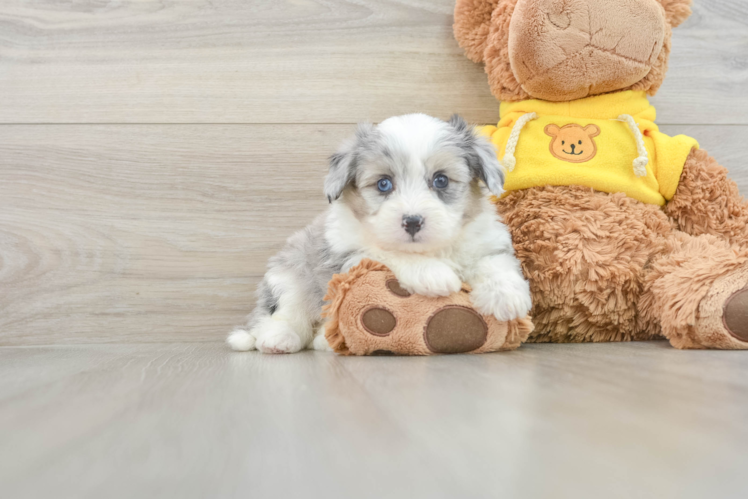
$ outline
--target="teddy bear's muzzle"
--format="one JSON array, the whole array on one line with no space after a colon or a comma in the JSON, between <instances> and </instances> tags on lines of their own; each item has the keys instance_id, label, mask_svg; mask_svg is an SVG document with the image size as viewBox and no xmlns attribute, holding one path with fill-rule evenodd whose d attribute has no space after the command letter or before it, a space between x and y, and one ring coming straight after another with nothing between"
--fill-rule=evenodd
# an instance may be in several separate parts
<instances>
[{"instance_id":1,"label":"teddy bear's muzzle","mask_svg":"<svg viewBox=\"0 0 748 500\"><path fill-rule=\"evenodd\" d=\"M510 22L509 35L509 57L513 73L524 90L533 97L553 101L571 100L627 88L644 78L650 71L662 51L667 27L663 9L657 0L621 0L613 2L602 2L598 0L518 0Z\"/></svg>"}]
</instances>

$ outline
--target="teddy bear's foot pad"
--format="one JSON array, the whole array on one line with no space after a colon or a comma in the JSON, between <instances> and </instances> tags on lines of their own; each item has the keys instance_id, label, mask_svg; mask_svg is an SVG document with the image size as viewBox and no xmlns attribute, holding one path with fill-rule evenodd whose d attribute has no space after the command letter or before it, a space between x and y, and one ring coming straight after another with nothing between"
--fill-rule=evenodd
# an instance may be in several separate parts
<instances>
[{"instance_id":1,"label":"teddy bear's foot pad","mask_svg":"<svg viewBox=\"0 0 748 500\"><path fill-rule=\"evenodd\" d=\"M473 351L483 346L487 340L488 326L482 317L475 311L466 307L455 305L450 305L442 308L435 312L428 320L424 330L424 338L428 348L431 352L447 354L468 352Z\"/></svg>"},{"instance_id":2,"label":"teddy bear's foot pad","mask_svg":"<svg viewBox=\"0 0 748 500\"><path fill-rule=\"evenodd\" d=\"M723 319L725 328L732 336L741 341L748 342L748 286L736 292L728 298L724 306Z\"/></svg>"},{"instance_id":3,"label":"teddy bear's foot pad","mask_svg":"<svg viewBox=\"0 0 748 500\"><path fill-rule=\"evenodd\" d=\"M498 321L494 316L482 316L472 306L467 284L458 292L446 297L425 297L410 293L402 287L392 272L383 265L369 260L365 260L346 274L336 275L330 283L325 314L328 321L325 335L332 349L341 354L366 355L421 355L489 352L516 349L527 337L534 327L528 317L505 322Z\"/></svg>"},{"instance_id":4,"label":"teddy bear's foot pad","mask_svg":"<svg viewBox=\"0 0 748 500\"><path fill-rule=\"evenodd\" d=\"M685 336L678 339L671 338L671 343L675 346L681 348L740 349L748 349L748 262L729 273L717 279L712 285L706 296L702 298L698 308L698 316L695 322L689 329Z\"/></svg>"}]
</instances>

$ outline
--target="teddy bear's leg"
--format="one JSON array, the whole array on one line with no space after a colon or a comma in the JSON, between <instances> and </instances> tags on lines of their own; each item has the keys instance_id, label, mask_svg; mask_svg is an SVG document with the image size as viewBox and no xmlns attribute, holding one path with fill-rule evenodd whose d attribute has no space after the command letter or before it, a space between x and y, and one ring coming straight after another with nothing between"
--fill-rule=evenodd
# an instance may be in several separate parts
<instances>
[{"instance_id":1,"label":"teddy bear's leg","mask_svg":"<svg viewBox=\"0 0 748 500\"><path fill-rule=\"evenodd\" d=\"M737 186L727 175L727 169L720 165L704 150L693 150L686 161L675 196L665 207L665 212L678 223L681 230L692 235L710 234L742 246L748 246L748 202L740 196Z\"/></svg>"},{"instance_id":2,"label":"teddy bear's leg","mask_svg":"<svg viewBox=\"0 0 748 500\"><path fill-rule=\"evenodd\" d=\"M662 333L676 348L748 349L748 249L731 244L723 239L712 235L691 236L677 230L669 240L669 250L660 254L646 269L643 284L644 291L639 304L639 319L642 325L660 323Z\"/></svg>"}]
</instances>

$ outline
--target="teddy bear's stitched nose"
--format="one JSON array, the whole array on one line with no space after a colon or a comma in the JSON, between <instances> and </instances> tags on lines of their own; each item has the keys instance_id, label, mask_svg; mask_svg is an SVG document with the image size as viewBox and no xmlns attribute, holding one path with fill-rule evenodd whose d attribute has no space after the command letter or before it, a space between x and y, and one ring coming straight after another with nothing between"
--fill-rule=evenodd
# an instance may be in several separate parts
<instances>
[{"instance_id":1,"label":"teddy bear's stitched nose","mask_svg":"<svg viewBox=\"0 0 748 500\"><path fill-rule=\"evenodd\" d=\"M561 1L557 1L553 6L552 10L548 12L547 16L549 21L556 27L560 29L567 29L571 24L571 17L569 13L565 8L565 4Z\"/></svg>"}]
</instances>

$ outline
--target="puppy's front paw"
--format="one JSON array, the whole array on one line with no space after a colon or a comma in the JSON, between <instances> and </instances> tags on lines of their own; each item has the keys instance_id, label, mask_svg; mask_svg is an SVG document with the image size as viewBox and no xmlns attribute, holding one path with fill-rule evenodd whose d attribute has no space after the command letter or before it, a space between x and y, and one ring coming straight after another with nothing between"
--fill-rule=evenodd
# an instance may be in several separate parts
<instances>
[{"instance_id":1,"label":"puppy's front paw","mask_svg":"<svg viewBox=\"0 0 748 500\"><path fill-rule=\"evenodd\" d=\"M487 315L492 315L502 322L525 317L529 312L532 306L532 302L528 283L523 278L504 280L487 280L475 285L471 293L471 300L475 308L481 313Z\"/></svg>"},{"instance_id":2,"label":"puppy's front paw","mask_svg":"<svg viewBox=\"0 0 748 500\"><path fill-rule=\"evenodd\" d=\"M281 354L294 353L299 351L304 347L300 337L289 324L283 321L269 319L258 324L251 332L256 335L256 340L255 345L256 349L264 353L271 354Z\"/></svg>"},{"instance_id":3,"label":"puppy's front paw","mask_svg":"<svg viewBox=\"0 0 748 500\"><path fill-rule=\"evenodd\" d=\"M409 267L405 267L396 273L399 283L409 292L429 297L442 296L447 296L460 291L462 284L461 280L453 270L445 263L439 261L435 261L427 264L417 264Z\"/></svg>"}]
</instances>

